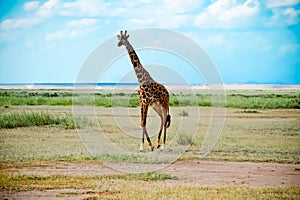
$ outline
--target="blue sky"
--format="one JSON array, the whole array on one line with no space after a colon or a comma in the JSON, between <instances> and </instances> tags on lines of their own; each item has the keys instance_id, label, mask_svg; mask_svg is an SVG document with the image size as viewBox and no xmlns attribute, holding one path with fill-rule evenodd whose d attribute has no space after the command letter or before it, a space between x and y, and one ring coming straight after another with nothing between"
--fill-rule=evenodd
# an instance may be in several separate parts
<instances>
[{"instance_id":1,"label":"blue sky","mask_svg":"<svg viewBox=\"0 0 300 200\"><path fill-rule=\"evenodd\" d=\"M300 26L299 22L300 8L300 0L268 0L264 1L248 0L214 0L210 1L194 0L150 0L130 1L118 0L114 1L102 0L73 0L63 1L59 0L37 1L4 1L0 2L0 83L75 82L82 65L91 52L104 41L116 36L120 30L132 30L147 27L169 29L185 35L197 42L206 52L218 69L224 83L277 83L300 84ZM119 77L113 76L116 71L108 69L109 74L104 81L111 82L119 81ZM130 70L131 65L128 59L121 59L124 66ZM147 54L141 53L141 60L148 61ZM160 55L159 59L173 59L168 56ZM193 72L184 76L188 79L193 77ZM174 70L181 68L174 63ZM164 82L173 83L171 79ZM134 37L129 39L134 42ZM193 79L192 83L197 83Z\"/></svg>"}]
</instances>

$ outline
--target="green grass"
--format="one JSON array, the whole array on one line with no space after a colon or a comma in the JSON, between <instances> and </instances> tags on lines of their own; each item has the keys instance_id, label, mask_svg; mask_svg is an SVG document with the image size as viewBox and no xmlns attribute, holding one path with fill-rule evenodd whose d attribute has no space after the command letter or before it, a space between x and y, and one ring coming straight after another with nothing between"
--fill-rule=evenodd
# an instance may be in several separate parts
<instances>
[{"instance_id":1,"label":"green grass","mask_svg":"<svg viewBox=\"0 0 300 200\"><path fill-rule=\"evenodd\" d=\"M131 94L129 93L109 93L105 92L101 93L92 93L76 94L71 91L57 90L6 90L0 89L0 106L4 106L6 107L13 106L28 105L32 106L41 105L61 106L80 105L92 105L106 107L139 107L139 100L136 93ZM242 94L244 93L227 94L225 103L223 96L215 96L208 94L170 94L170 106L202 106L206 107L217 106L232 108L253 109L267 109L290 108L300 109L300 94L296 92L291 92L281 93L274 91L272 93L265 91L267 92L251 93Z\"/></svg>"},{"instance_id":2,"label":"green grass","mask_svg":"<svg viewBox=\"0 0 300 200\"><path fill-rule=\"evenodd\" d=\"M36 113L36 112L27 113L23 112L24 113L8 113L0 115L0 128L15 128L22 127L39 126L54 125L62 127L66 129L74 129L75 127L75 123L72 116L67 114L63 116L53 116L47 112Z\"/></svg>"},{"instance_id":3,"label":"green grass","mask_svg":"<svg viewBox=\"0 0 300 200\"><path fill-rule=\"evenodd\" d=\"M227 96L227 100L226 107L233 108L254 109L269 109L288 108L294 108L299 109L300 107L300 94L232 94Z\"/></svg>"}]
</instances>

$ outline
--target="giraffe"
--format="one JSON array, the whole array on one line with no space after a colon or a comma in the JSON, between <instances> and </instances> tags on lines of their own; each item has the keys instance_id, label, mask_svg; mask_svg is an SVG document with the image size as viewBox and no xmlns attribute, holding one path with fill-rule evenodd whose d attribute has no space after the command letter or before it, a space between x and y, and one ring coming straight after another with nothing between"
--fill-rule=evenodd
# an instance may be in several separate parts
<instances>
[{"instance_id":1,"label":"giraffe","mask_svg":"<svg viewBox=\"0 0 300 200\"><path fill-rule=\"evenodd\" d=\"M166 88L161 84L157 82L152 78L150 74L142 65L134 49L128 40L129 36L126 29L124 35L122 30L118 36L118 41L119 39L118 45L119 47L123 45L126 47L129 56L138 80L139 84L138 94L140 102L141 118L142 136L142 140L140 146L140 152L144 151L144 139L145 135L152 152L154 147L151 141L146 128L146 124L148 109L149 105L154 109L161 119L161 123L158 135L157 142L157 148L164 149L166 141L166 133L167 129L170 125L171 119L169 112L169 94ZM163 144L160 143L160 137L161 139L162 130L164 135L163 140Z\"/></svg>"}]
</instances>

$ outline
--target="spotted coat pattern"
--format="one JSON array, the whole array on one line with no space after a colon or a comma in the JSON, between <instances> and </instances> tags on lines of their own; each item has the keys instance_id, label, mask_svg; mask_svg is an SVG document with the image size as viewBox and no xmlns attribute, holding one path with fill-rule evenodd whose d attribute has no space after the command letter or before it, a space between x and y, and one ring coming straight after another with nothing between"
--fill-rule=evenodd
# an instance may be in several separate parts
<instances>
[{"instance_id":1,"label":"spotted coat pattern","mask_svg":"<svg viewBox=\"0 0 300 200\"><path fill-rule=\"evenodd\" d=\"M166 140L166 128L170 126L169 103L169 94L166 88L161 84L157 82L152 78L150 74L142 65L134 49L128 41L129 35L127 35L127 31L123 34L122 30L118 37L119 41L118 46L124 45L126 48L138 80L140 86L138 91L138 95L140 100L141 114L141 125L143 128L142 142L140 150L143 150L142 146L144 142L144 136L145 134L152 151L153 150L153 146L146 129L146 121L148 109L149 105L157 112L161 119L161 125L160 130L158 136L158 149L160 146L160 138L163 128L164 130L164 145Z\"/></svg>"}]
</instances>

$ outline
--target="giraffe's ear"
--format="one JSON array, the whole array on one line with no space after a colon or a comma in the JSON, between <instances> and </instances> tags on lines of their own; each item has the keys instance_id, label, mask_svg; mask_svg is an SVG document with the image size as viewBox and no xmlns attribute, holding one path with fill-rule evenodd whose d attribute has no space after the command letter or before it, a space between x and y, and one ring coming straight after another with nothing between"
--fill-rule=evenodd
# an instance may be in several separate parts
<instances>
[{"instance_id":1,"label":"giraffe's ear","mask_svg":"<svg viewBox=\"0 0 300 200\"><path fill-rule=\"evenodd\" d=\"M119 35L117 35L119 41L121 38L121 36Z\"/></svg>"}]
</instances>

